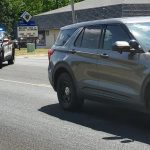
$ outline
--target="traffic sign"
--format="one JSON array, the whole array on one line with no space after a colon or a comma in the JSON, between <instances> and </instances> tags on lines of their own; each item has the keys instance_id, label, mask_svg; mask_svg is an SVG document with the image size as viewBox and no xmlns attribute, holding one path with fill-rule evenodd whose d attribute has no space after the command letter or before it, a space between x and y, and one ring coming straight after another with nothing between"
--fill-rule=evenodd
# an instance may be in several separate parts
<instances>
[{"instance_id":1,"label":"traffic sign","mask_svg":"<svg viewBox=\"0 0 150 150\"><path fill-rule=\"evenodd\" d=\"M32 16L26 11L19 17L23 18L26 22L29 22L31 20Z\"/></svg>"},{"instance_id":2,"label":"traffic sign","mask_svg":"<svg viewBox=\"0 0 150 150\"><path fill-rule=\"evenodd\" d=\"M31 20L32 16L27 12L25 11L20 17L22 20L18 22L17 27L18 38L26 38L31 37L29 38L34 37L32 38L38 37L38 26L36 26L35 21L33 21Z\"/></svg>"},{"instance_id":3,"label":"traffic sign","mask_svg":"<svg viewBox=\"0 0 150 150\"><path fill-rule=\"evenodd\" d=\"M19 21L18 24L18 26L35 26L35 24L36 26L35 21L31 21L27 22L23 21Z\"/></svg>"},{"instance_id":4,"label":"traffic sign","mask_svg":"<svg viewBox=\"0 0 150 150\"><path fill-rule=\"evenodd\" d=\"M29 38L33 37L36 38L34 37L38 37L38 27L36 26L18 26L17 28L18 34L18 38L24 38L31 37Z\"/></svg>"}]
</instances>

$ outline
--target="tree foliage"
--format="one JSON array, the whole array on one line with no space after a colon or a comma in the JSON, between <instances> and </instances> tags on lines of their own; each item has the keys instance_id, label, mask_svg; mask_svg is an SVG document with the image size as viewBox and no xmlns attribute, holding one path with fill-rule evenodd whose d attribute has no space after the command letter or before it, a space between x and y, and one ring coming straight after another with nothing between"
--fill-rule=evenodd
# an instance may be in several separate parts
<instances>
[{"instance_id":1,"label":"tree foliage","mask_svg":"<svg viewBox=\"0 0 150 150\"><path fill-rule=\"evenodd\" d=\"M42 12L43 10L43 12L52 10L68 5L70 2L70 0L42 0L43 6ZM74 2L79 2L83 0L81 0L74 0Z\"/></svg>"},{"instance_id":2,"label":"tree foliage","mask_svg":"<svg viewBox=\"0 0 150 150\"><path fill-rule=\"evenodd\" d=\"M14 20L12 16L12 14L13 14L11 10L12 10L12 8L8 1L9 0L0 0L0 12L1 10L0 17L0 26L5 28L9 31L13 30L12 29L12 24Z\"/></svg>"},{"instance_id":3,"label":"tree foliage","mask_svg":"<svg viewBox=\"0 0 150 150\"><path fill-rule=\"evenodd\" d=\"M32 15L36 15L36 14L52 10L68 5L70 2L70 0L31 0L0 0L0 6L1 10L0 17L0 26L1 26L5 27L7 31L11 32L13 29L13 27L17 21L18 21L20 16L22 12L26 11L30 13ZM75 0L75 2L78 2L83 0Z\"/></svg>"},{"instance_id":4,"label":"tree foliage","mask_svg":"<svg viewBox=\"0 0 150 150\"><path fill-rule=\"evenodd\" d=\"M13 27L17 21L18 21L20 16L22 12L26 11L30 13L31 15L35 15L40 13L52 10L68 5L70 2L70 0L0 0L0 6L1 10L0 17L0 25L4 26L5 27L7 31L11 32L13 29ZM83 0L74 0L75 2L79 2Z\"/></svg>"}]
</instances>

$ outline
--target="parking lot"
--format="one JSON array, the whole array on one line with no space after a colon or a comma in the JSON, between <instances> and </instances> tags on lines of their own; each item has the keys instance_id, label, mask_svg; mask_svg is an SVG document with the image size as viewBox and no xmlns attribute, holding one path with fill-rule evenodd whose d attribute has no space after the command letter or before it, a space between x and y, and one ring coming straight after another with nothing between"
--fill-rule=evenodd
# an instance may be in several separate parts
<instances>
[{"instance_id":1,"label":"parking lot","mask_svg":"<svg viewBox=\"0 0 150 150\"><path fill-rule=\"evenodd\" d=\"M150 139L150 116L134 111L122 108L116 108L112 106L105 106L94 102L92 103L87 101L83 109L79 112L66 112L60 109L58 103L56 94L53 90L49 83L47 71L48 63L47 57L26 58L22 57L17 57L14 65L7 66L5 63L0 73L0 150L60 150L58 149L65 150L79 149L86 150L121 150L125 149L140 150L145 150L149 149Z\"/></svg>"}]
</instances>

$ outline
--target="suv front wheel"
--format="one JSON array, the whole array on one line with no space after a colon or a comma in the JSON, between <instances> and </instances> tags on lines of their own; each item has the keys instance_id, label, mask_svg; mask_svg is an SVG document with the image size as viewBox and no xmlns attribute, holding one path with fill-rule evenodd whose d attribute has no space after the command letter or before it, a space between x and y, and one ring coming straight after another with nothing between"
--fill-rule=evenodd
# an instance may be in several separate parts
<instances>
[{"instance_id":1,"label":"suv front wheel","mask_svg":"<svg viewBox=\"0 0 150 150\"><path fill-rule=\"evenodd\" d=\"M62 73L59 77L57 81L57 94L60 106L65 110L76 110L80 109L83 104L83 99L78 98L78 95L77 97L75 86L70 76L66 73Z\"/></svg>"},{"instance_id":2,"label":"suv front wheel","mask_svg":"<svg viewBox=\"0 0 150 150\"><path fill-rule=\"evenodd\" d=\"M3 54L0 50L0 69L2 69L3 61Z\"/></svg>"},{"instance_id":3,"label":"suv front wheel","mask_svg":"<svg viewBox=\"0 0 150 150\"><path fill-rule=\"evenodd\" d=\"M13 49L11 58L8 60L8 64L10 65L14 64L15 60L15 49Z\"/></svg>"}]
</instances>

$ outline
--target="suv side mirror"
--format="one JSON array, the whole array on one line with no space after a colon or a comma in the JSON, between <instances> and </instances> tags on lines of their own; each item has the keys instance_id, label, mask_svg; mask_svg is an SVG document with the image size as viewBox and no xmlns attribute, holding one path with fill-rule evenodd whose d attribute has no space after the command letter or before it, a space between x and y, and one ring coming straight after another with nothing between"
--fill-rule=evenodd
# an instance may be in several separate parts
<instances>
[{"instance_id":1,"label":"suv side mirror","mask_svg":"<svg viewBox=\"0 0 150 150\"><path fill-rule=\"evenodd\" d=\"M131 48L135 48L133 49L138 50L139 49L139 45L137 41L135 40L130 40L129 44Z\"/></svg>"},{"instance_id":2,"label":"suv side mirror","mask_svg":"<svg viewBox=\"0 0 150 150\"><path fill-rule=\"evenodd\" d=\"M130 46L128 42L124 41L117 41L112 45L112 49L113 51L117 51L121 53L124 52L132 52L130 50Z\"/></svg>"}]
</instances>

